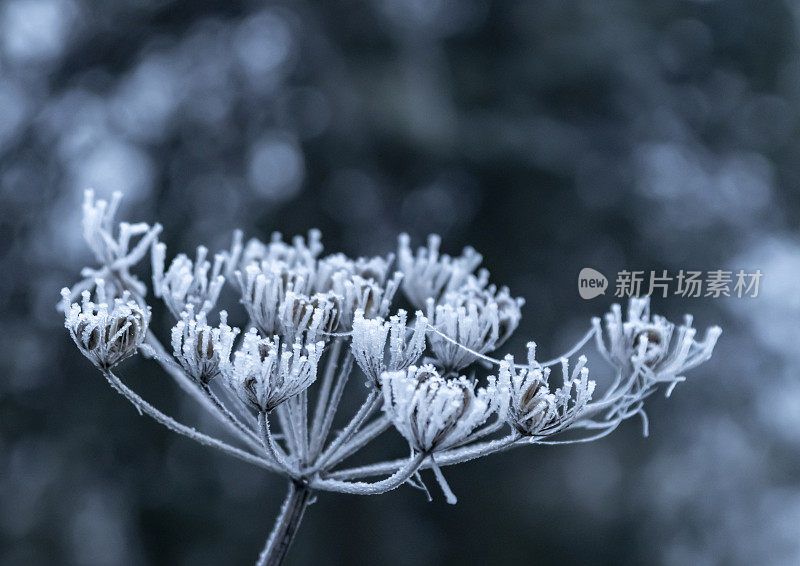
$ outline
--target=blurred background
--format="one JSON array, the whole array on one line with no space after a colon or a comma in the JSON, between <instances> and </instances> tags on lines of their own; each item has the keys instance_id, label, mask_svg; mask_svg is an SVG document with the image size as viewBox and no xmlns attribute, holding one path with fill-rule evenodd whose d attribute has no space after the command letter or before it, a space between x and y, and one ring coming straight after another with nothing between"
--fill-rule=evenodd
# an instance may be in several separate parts
<instances>
[{"instance_id":1,"label":"blurred background","mask_svg":"<svg viewBox=\"0 0 800 566\"><path fill-rule=\"evenodd\" d=\"M522 326L505 349L520 354L527 339L537 339L544 360L570 346L613 301L611 293L586 302L577 295L577 272L588 265L613 278L620 269L762 269L759 298L655 299L654 309L674 320L691 311L699 328L719 323L725 330L712 361L692 372L669 400L650 399L651 437L642 439L640 422L627 422L613 436L589 445L521 449L447 470L460 503L448 507L432 483L435 502L408 488L370 499L325 494L309 509L288 565L687 564L800 564L800 175L800 4L788 0L652 1L333 0L329 2L5 0L0 9L0 565L252 564L283 498L284 481L176 436L136 412L109 387L69 341L55 307L60 287L77 282L80 267L92 261L79 232L82 190L125 193L121 219L162 223L171 254L203 244L225 248L236 226L252 237L322 228L326 250L368 255L394 250L398 231L408 231L419 244L430 231L443 234L445 252L458 253L467 243L482 252L493 279L527 299ZM132 359L121 371L128 382L166 411L213 431L213 424L151 363ZM158 312L153 327L165 337L167 319ZM602 381L606 368L598 361L593 376Z\"/></svg>"}]
</instances>

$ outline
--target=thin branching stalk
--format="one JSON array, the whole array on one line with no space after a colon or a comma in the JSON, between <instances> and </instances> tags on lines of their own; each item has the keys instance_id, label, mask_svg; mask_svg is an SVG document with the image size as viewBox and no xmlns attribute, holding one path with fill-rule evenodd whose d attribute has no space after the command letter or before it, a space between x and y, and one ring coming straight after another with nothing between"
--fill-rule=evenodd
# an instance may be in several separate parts
<instances>
[{"instance_id":1,"label":"thin branching stalk","mask_svg":"<svg viewBox=\"0 0 800 566\"><path fill-rule=\"evenodd\" d=\"M359 495L375 495L385 493L397 488L408 480L419 468L421 464L426 458L426 454L419 453L406 460L399 468L395 469L393 474L383 480L374 483L366 482L350 482L333 479L316 479L312 480L310 485L314 488L335 492Z\"/></svg>"},{"instance_id":2,"label":"thin branching stalk","mask_svg":"<svg viewBox=\"0 0 800 566\"><path fill-rule=\"evenodd\" d=\"M321 429L328 404L331 389L338 365L342 348L345 343L345 338L341 337L336 337L334 342L328 353L328 359L321 383L315 406L314 413L313 422L311 430L311 439L310 454L312 458L316 458L321 450L325 439L321 433Z\"/></svg>"},{"instance_id":3,"label":"thin branching stalk","mask_svg":"<svg viewBox=\"0 0 800 566\"><path fill-rule=\"evenodd\" d=\"M314 469L325 469L330 459L343 444L351 439L355 433L357 433L362 425L382 403L382 398L380 392L376 390L371 390L366 399L352 419L330 444L321 455Z\"/></svg>"},{"instance_id":4,"label":"thin branching stalk","mask_svg":"<svg viewBox=\"0 0 800 566\"><path fill-rule=\"evenodd\" d=\"M335 384L318 433L320 439L321 437L320 445L322 445L330 430L342 396L351 372L354 360L352 354L348 351L338 373Z\"/></svg>"},{"instance_id":5,"label":"thin branching stalk","mask_svg":"<svg viewBox=\"0 0 800 566\"><path fill-rule=\"evenodd\" d=\"M391 428L391 420L384 415L379 417L355 434L351 440L339 447L339 449L328 458L326 463L327 469L331 469L339 463L357 452L384 432Z\"/></svg>"},{"instance_id":6,"label":"thin branching stalk","mask_svg":"<svg viewBox=\"0 0 800 566\"><path fill-rule=\"evenodd\" d=\"M111 386L118 392L130 401L139 412L146 414L161 424L173 431L189 438L203 445L213 447L242 460L272 471L279 471L279 467L275 463L249 453L229 445L217 439L199 432L192 428L182 424L161 412L145 401L128 387L110 370L106 369L103 373Z\"/></svg>"},{"instance_id":7,"label":"thin branching stalk","mask_svg":"<svg viewBox=\"0 0 800 566\"><path fill-rule=\"evenodd\" d=\"M461 448L444 451L436 454L436 464L441 467L462 463L494 453L506 450L512 447L522 445L527 442L515 432L505 437ZM394 472L402 468L407 461L402 459L335 471L327 474L325 478L345 480L376 476ZM419 467L421 469L427 469L432 467L432 463L429 458L422 461Z\"/></svg>"},{"instance_id":8,"label":"thin branching stalk","mask_svg":"<svg viewBox=\"0 0 800 566\"><path fill-rule=\"evenodd\" d=\"M217 395L213 392L208 384L203 384L201 387L212 403L217 409L220 415L224 416L225 421L237 429L240 432L236 435L247 443L250 447L257 450L261 448L261 444L255 432L249 428L243 423L225 406Z\"/></svg>"}]
</instances>

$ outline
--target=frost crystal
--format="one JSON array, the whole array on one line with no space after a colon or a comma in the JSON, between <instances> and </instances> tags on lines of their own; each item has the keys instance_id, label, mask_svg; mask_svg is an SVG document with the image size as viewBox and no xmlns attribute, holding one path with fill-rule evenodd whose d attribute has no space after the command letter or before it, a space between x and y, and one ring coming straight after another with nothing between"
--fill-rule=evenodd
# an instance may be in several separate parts
<instances>
[{"instance_id":1,"label":"frost crystal","mask_svg":"<svg viewBox=\"0 0 800 566\"><path fill-rule=\"evenodd\" d=\"M196 313L206 313L214 307L225 281L222 271L225 259L224 254L215 254L213 265L207 260L208 249L203 246L197 248L196 260L192 262L185 254L180 254L175 257L165 273L166 245L162 243L155 243L152 248L153 288L155 296L163 299L173 316L180 318L183 311L190 305Z\"/></svg>"},{"instance_id":2,"label":"frost crystal","mask_svg":"<svg viewBox=\"0 0 800 566\"><path fill-rule=\"evenodd\" d=\"M308 236L308 243L300 236L295 237L290 245L284 242L280 233L273 233L270 242L266 244L255 238L249 240L241 254L241 262L237 269L243 269L250 265L269 265L280 263L291 269L299 268L313 271L317 256L322 252L321 233L317 230L310 230Z\"/></svg>"},{"instance_id":3,"label":"frost crystal","mask_svg":"<svg viewBox=\"0 0 800 566\"><path fill-rule=\"evenodd\" d=\"M489 387L475 390L475 385L464 376L449 380L442 378L433 365L426 365L419 368L412 366L405 371L385 372L382 377L384 400L384 410L400 433L404 436L415 450L426 453L454 446L463 441L505 403L504 395L496 386L494 380L490 380Z\"/></svg>"},{"instance_id":4,"label":"frost crystal","mask_svg":"<svg viewBox=\"0 0 800 566\"><path fill-rule=\"evenodd\" d=\"M398 265L404 276L402 288L409 301L417 308L424 308L429 298L437 301L447 291L456 290L465 283L482 261L482 256L471 247L464 248L461 256L453 258L445 254L439 255L440 237L436 235L429 235L428 246L419 248L415 256L410 249L410 237L406 234L401 234L399 238Z\"/></svg>"},{"instance_id":5,"label":"frost crystal","mask_svg":"<svg viewBox=\"0 0 800 566\"><path fill-rule=\"evenodd\" d=\"M686 315L684 324L677 327L666 319L658 315L650 316L650 297L630 299L628 307L627 321L622 321L621 308L618 304L612 305L611 311L605 315L605 343L599 318L592 319L596 332L598 349L615 366L626 372L637 370L658 381L675 381L683 372L696 366L710 358L717 340L721 333L721 329L715 326L708 329L705 338L701 341L695 340L696 329L692 327L692 316Z\"/></svg>"},{"instance_id":6,"label":"frost crystal","mask_svg":"<svg viewBox=\"0 0 800 566\"><path fill-rule=\"evenodd\" d=\"M425 350L425 338L428 320L418 310L412 329L407 328L407 312L401 309L387 321L382 318L366 319L361 310L356 311L353 324L351 350L356 362L368 378L371 386L380 387L381 375L386 371L404 370L416 362ZM387 337L388 339L388 363L387 358Z\"/></svg>"},{"instance_id":7,"label":"frost crystal","mask_svg":"<svg viewBox=\"0 0 800 566\"><path fill-rule=\"evenodd\" d=\"M581 357L570 375L566 359L562 363L562 386L552 392L549 382L550 368L538 366L533 357L535 345L529 344L529 363L527 368L515 368L513 357L509 356L501 363L498 379L500 386L509 389L510 396L503 418L521 434L537 437L553 435L563 431L579 419L591 399L596 383L588 378L588 368L584 367L586 359Z\"/></svg>"},{"instance_id":8,"label":"frost crystal","mask_svg":"<svg viewBox=\"0 0 800 566\"><path fill-rule=\"evenodd\" d=\"M83 237L98 263L103 266L98 269L86 267L80 272L84 279L70 289L70 300L73 300L85 290L91 290L97 280L105 281L106 288L104 292L110 298L121 295L126 288L138 295L144 295L148 288L128 271L145 256L162 229L159 224L152 226L145 223L119 223L118 236L113 237L114 219L122 197L121 193L115 191L110 202L102 199L95 199L94 191L88 189L84 194L82 226ZM134 238L138 239L131 250Z\"/></svg>"},{"instance_id":9,"label":"frost crystal","mask_svg":"<svg viewBox=\"0 0 800 566\"><path fill-rule=\"evenodd\" d=\"M284 302L288 293L293 292L304 294L310 293L312 272L305 266L292 269L284 262L264 262L261 267L254 264L248 265L243 273L238 270L235 275L239 285L242 295L241 301L254 323L264 334L271 335L279 330L279 321L278 317L281 306Z\"/></svg>"},{"instance_id":10,"label":"frost crystal","mask_svg":"<svg viewBox=\"0 0 800 566\"><path fill-rule=\"evenodd\" d=\"M174 356L181 366L192 379L205 384L218 375L220 360L218 350L222 335L230 335L234 336L240 331L227 326L227 314L224 310L220 312L220 324L218 328L213 328L207 324L206 314L202 312L195 314L192 305L189 305L171 331L171 341Z\"/></svg>"},{"instance_id":11,"label":"frost crystal","mask_svg":"<svg viewBox=\"0 0 800 566\"><path fill-rule=\"evenodd\" d=\"M281 333L291 341L311 343L321 340L327 340L341 322L337 306L339 297L332 293L324 294L320 293L310 296L292 292L288 292L280 307L278 315L280 323Z\"/></svg>"},{"instance_id":12,"label":"frost crystal","mask_svg":"<svg viewBox=\"0 0 800 566\"><path fill-rule=\"evenodd\" d=\"M388 312L395 293L403 274L398 273L383 287L372 279L367 280L358 275L349 275L339 272L333 275L331 282L331 292L338 297L337 301L340 311L340 322L339 331L346 332L351 330L356 310L361 312L366 318L385 317Z\"/></svg>"},{"instance_id":13,"label":"frost crystal","mask_svg":"<svg viewBox=\"0 0 800 566\"><path fill-rule=\"evenodd\" d=\"M92 301L89 290L83 290L81 303L71 303L72 294L68 288L62 289L63 307L65 314L65 325L79 350L99 368L111 368L126 358L134 354L145 338L150 317L150 309L140 307L127 292L116 298L109 304L105 283L99 279L96 283L97 302Z\"/></svg>"},{"instance_id":14,"label":"frost crystal","mask_svg":"<svg viewBox=\"0 0 800 566\"><path fill-rule=\"evenodd\" d=\"M493 285L484 290L471 278L472 283L457 291L452 291L445 294L440 304L434 305L433 299L428 299L428 315L436 332L431 333L430 342L437 361L445 371L457 372L475 361L478 355L494 350L507 340L517 327L521 318L521 308L525 301L521 299L512 299L507 288L501 288L499 293Z\"/></svg>"},{"instance_id":15,"label":"frost crystal","mask_svg":"<svg viewBox=\"0 0 800 566\"><path fill-rule=\"evenodd\" d=\"M255 329L251 329L244 337L242 347L230 357L234 337L229 333L224 333L215 347L220 349L220 370L227 384L243 403L257 411L266 413L303 391L315 381L317 376L317 365L323 349L323 343L309 344L305 348L297 342L289 348L276 335L271 339L261 338Z\"/></svg>"}]
</instances>

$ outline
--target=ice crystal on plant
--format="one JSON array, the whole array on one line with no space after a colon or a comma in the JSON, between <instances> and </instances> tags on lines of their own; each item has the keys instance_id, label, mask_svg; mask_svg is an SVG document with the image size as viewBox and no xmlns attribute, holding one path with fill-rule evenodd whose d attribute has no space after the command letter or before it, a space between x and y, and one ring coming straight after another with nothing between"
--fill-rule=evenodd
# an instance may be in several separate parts
<instances>
[{"instance_id":1,"label":"ice crystal on plant","mask_svg":"<svg viewBox=\"0 0 800 566\"><path fill-rule=\"evenodd\" d=\"M461 256L455 257L439 253L441 239L437 234L428 237L428 246L419 248L415 256L410 248L410 238L406 233L399 236L398 263L404 277L402 288L409 301L417 308L425 308L428 299L438 300L445 292L456 289L463 285L469 276L473 274L482 261L482 256L470 247L464 248Z\"/></svg>"},{"instance_id":2,"label":"ice crystal on plant","mask_svg":"<svg viewBox=\"0 0 800 566\"><path fill-rule=\"evenodd\" d=\"M427 453L457 445L483 424L500 407L505 403L505 394L498 389L493 379L486 388L475 389L475 385L464 376L449 380L442 377L432 364L419 367L412 366L403 371L385 372L382 377L384 400L384 410L400 433L404 436L415 450Z\"/></svg>"},{"instance_id":3,"label":"ice crystal on plant","mask_svg":"<svg viewBox=\"0 0 800 566\"><path fill-rule=\"evenodd\" d=\"M354 317L352 333L351 350L357 363L368 378L371 386L380 387L381 375L386 371L394 371L403 370L416 363L425 350L428 320L421 311L417 312L412 328L407 327L407 312L401 309L387 321L382 318L365 318L362 310L357 310Z\"/></svg>"},{"instance_id":4,"label":"ice crystal on plant","mask_svg":"<svg viewBox=\"0 0 800 566\"><path fill-rule=\"evenodd\" d=\"M62 289L63 308L65 312L65 325L79 350L99 368L110 368L134 354L145 338L150 317L150 307L142 308L132 299L129 292L125 292L110 303L105 282L99 279L96 283L96 301L92 300L90 290L83 290L81 303L71 303L72 294L68 288Z\"/></svg>"},{"instance_id":5,"label":"ice crystal on plant","mask_svg":"<svg viewBox=\"0 0 800 566\"><path fill-rule=\"evenodd\" d=\"M255 329L251 329L245 336L241 348L230 357L234 336L233 332L224 333L215 346L220 348L220 370L228 385L241 401L258 412L269 412L287 400L296 395L311 385L317 377L317 365L323 350L324 343L310 344L305 347L298 343L289 346L281 341L279 337L265 338L260 337Z\"/></svg>"},{"instance_id":6,"label":"ice crystal on plant","mask_svg":"<svg viewBox=\"0 0 800 566\"><path fill-rule=\"evenodd\" d=\"M177 254L165 272L166 245L162 243L155 243L152 248L153 287L154 295L163 299L173 316L179 318L187 306L192 306L195 313L206 313L214 307L225 281L222 273L225 255L215 254L213 265L207 260L208 250L205 246L198 246L194 263L186 254Z\"/></svg>"},{"instance_id":7,"label":"ice crystal on plant","mask_svg":"<svg viewBox=\"0 0 800 566\"><path fill-rule=\"evenodd\" d=\"M579 419L593 394L596 384L588 378L588 368L585 367L586 359L582 356L571 374L566 360L562 361L562 386L552 390L549 380L551 371L549 367L541 367L534 359L535 344L529 344L529 361L527 367L515 368L513 356L507 356L500 366L498 383L510 391L509 399L503 418L513 427L522 434L535 437L553 435L563 431Z\"/></svg>"},{"instance_id":8,"label":"ice crystal on plant","mask_svg":"<svg viewBox=\"0 0 800 566\"><path fill-rule=\"evenodd\" d=\"M130 273L130 268L136 265L147 254L162 228L158 223L152 226L142 222L133 224L121 221L118 226L118 235L114 237L114 221L123 194L115 192L110 201L95 198L94 191L88 190L84 192L82 227L83 238L101 268L84 267L81 274L84 279L70 289L70 299L72 300L81 295L84 290L93 288L97 280L104 280L106 287L105 293L110 296L120 296L126 288L137 295L142 295L146 293L147 288L136 276Z\"/></svg>"},{"instance_id":9,"label":"ice crystal on plant","mask_svg":"<svg viewBox=\"0 0 800 566\"><path fill-rule=\"evenodd\" d=\"M278 315L280 324L281 334L294 342L315 342L319 340L328 340L331 334L338 328L341 318L338 306L340 297L332 293L318 293L310 296L289 291L280 306Z\"/></svg>"},{"instance_id":10,"label":"ice crystal on plant","mask_svg":"<svg viewBox=\"0 0 800 566\"><path fill-rule=\"evenodd\" d=\"M187 374L193 379L202 383L207 383L219 374L219 346L222 334L235 336L239 329L233 329L227 325L227 314L224 310L220 312L220 325L216 329L208 325L205 312L194 313L194 307L190 304L182 314L180 319L172 329L171 336L171 344L173 348L173 355Z\"/></svg>"},{"instance_id":11,"label":"ice crystal on plant","mask_svg":"<svg viewBox=\"0 0 800 566\"><path fill-rule=\"evenodd\" d=\"M481 354L492 351L504 343L517 327L521 318L521 310L524 300L511 298L507 288L502 288L498 291L493 285L483 289L474 277L470 277L463 288L446 293L439 304L429 297L427 306L429 318L435 331L431 333L430 340L432 350L438 363L447 371L459 371L473 362Z\"/></svg>"},{"instance_id":12,"label":"ice crystal on plant","mask_svg":"<svg viewBox=\"0 0 800 566\"><path fill-rule=\"evenodd\" d=\"M683 372L696 366L710 358L714 347L721 333L721 329L715 326L708 329L702 342L695 340L697 330L692 327L692 315L686 315L684 324L677 326L658 314L651 317L649 297L630 299L627 312L627 321L622 320L621 307L615 303L605 317L605 342L599 318L593 319L599 351L614 365L625 371L640 370L656 381L674 381L680 377Z\"/></svg>"}]
</instances>

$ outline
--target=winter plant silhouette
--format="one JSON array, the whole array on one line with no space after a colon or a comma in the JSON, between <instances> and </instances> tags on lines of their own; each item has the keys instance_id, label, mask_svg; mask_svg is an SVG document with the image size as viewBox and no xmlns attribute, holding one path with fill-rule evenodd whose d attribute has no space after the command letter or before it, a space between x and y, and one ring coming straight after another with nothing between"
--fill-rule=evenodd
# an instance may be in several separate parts
<instances>
[{"instance_id":1,"label":"winter plant silhouette","mask_svg":"<svg viewBox=\"0 0 800 566\"><path fill-rule=\"evenodd\" d=\"M427 491L420 472L430 469L449 503L457 502L441 468L524 445L589 442L609 434L624 420L639 414L648 433L643 401L663 384L668 396L686 371L708 359L722 330L713 326L699 342L689 316L680 327L649 313L648 298L631 298L625 319L619 305L593 324L571 350L553 361L537 362L534 343L529 341L525 363L488 356L509 338L520 323L523 300L490 283L480 254L468 247L458 258L439 253L439 238L431 235L426 246L412 252L408 235L400 235L397 256L350 259L342 254L323 256L318 230L285 243L277 233L266 243L253 238L243 246L241 233L235 233L231 248L209 258L207 249L199 246L194 260L181 253L167 264L167 247L158 241L160 225L120 223L115 235L114 217L121 197L98 201L89 190L83 206L83 236L100 266L82 269L83 281L62 291L66 328L81 352L98 368L112 387L142 412L175 432L288 479L288 493L257 564L281 564L309 504L320 491L376 496L405 484ZM123 383L113 368L138 351L156 361L179 385L230 430L239 447L206 435L162 413ZM148 329L150 317L146 287L130 270L151 254L154 292L176 319L168 350ZM409 443L408 457L358 467L342 468L340 464L393 427ZM214 312L220 291L227 282L236 287L250 322L245 333L228 325L226 312ZM349 388L366 399L342 429L332 431L336 412L356 365L365 376ZM608 386L598 395L583 355L569 361L592 342L612 368ZM398 289L417 310L414 314L391 308ZM551 367L560 366L560 380L551 379Z\"/></svg>"}]
</instances>

